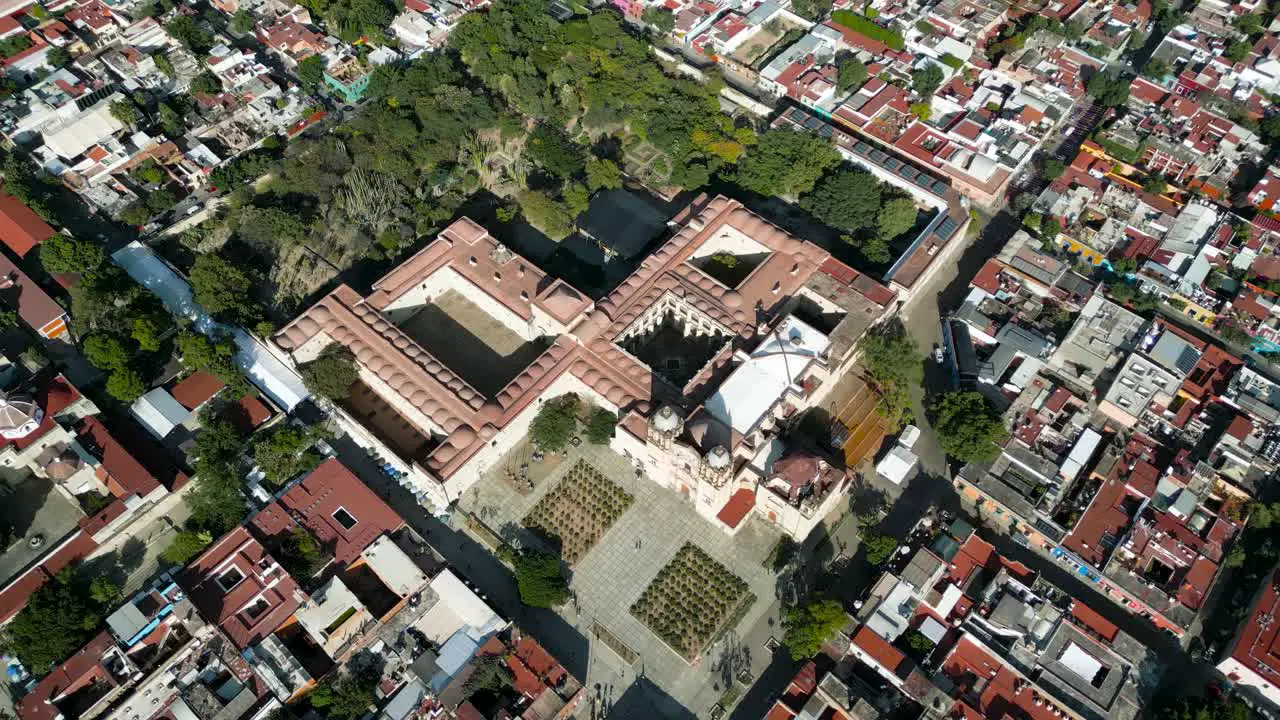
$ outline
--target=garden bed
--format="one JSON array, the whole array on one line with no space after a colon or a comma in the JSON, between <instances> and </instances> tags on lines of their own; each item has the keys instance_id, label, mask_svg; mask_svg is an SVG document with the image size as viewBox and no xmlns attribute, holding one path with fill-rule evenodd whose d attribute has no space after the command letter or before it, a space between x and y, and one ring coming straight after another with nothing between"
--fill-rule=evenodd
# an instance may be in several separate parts
<instances>
[{"instance_id":1,"label":"garden bed","mask_svg":"<svg viewBox=\"0 0 1280 720\"><path fill-rule=\"evenodd\" d=\"M556 487L540 500L522 521L524 526L543 532L559 541L561 555L570 566L580 560L631 505L634 498L608 479L584 460L578 460Z\"/></svg>"},{"instance_id":2,"label":"garden bed","mask_svg":"<svg viewBox=\"0 0 1280 720\"><path fill-rule=\"evenodd\" d=\"M740 620L756 598L748 590L747 584L692 543L686 543L658 574L631 608L631 613L688 662L693 662L701 651L717 637L729 622Z\"/></svg>"}]
</instances>

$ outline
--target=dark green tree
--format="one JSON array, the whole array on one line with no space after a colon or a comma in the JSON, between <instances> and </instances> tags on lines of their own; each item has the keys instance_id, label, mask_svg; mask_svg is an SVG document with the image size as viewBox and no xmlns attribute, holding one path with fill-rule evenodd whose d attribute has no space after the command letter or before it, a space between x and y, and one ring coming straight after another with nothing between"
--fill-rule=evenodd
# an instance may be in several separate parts
<instances>
[{"instance_id":1,"label":"dark green tree","mask_svg":"<svg viewBox=\"0 0 1280 720\"><path fill-rule=\"evenodd\" d=\"M783 620L783 644L792 658L798 660L807 659L819 653L823 645L835 635L850 619L838 601L827 599L817 599L790 609Z\"/></svg>"},{"instance_id":2,"label":"dark green tree","mask_svg":"<svg viewBox=\"0 0 1280 720\"><path fill-rule=\"evenodd\" d=\"M737 183L747 190L766 196L782 196L794 198L811 191L822 176L840 162L840 156L828 140L812 133L788 130L772 130L760 136L757 145L750 149L738 163L734 176Z\"/></svg>"},{"instance_id":3,"label":"dark green tree","mask_svg":"<svg viewBox=\"0 0 1280 720\"><path fill-rule=\"evenodd\" d=\"M995 459L1001 453L1001 445L1007 437L1007 432L999 416L980 393L969 391L944 393L933 402L931 409L934 416L933 426L938 435L939 443L949 456L965 462L987 462Z\"/></svg>"},{"instance_id":4,"label":"dark green tree","mask_svg":"<svg viewBox=\"0 0 1280 720\"><path fill-rule=\"evenodd\" d=\"M885 202L878 212L877 217L877 236L886 241L896 238L912 228L916 222L918 211L913 201L906 197L896 197Z\"/></svg>"},{"instance_id":5,"label":"dark green tree","mask_svg":"<svg viewBox=\"0 0 1280 720\"><path fill-rule=\"evenodd\" d=\"M515 555L514 562L518 591L523 604L530 607L549 608L563 604L568 599L569 590L561 569L561 560L558 555L532 550L523 550Z\"/></svg>"},{"instance_id":6,"label":"dark green tree","mask_svg":"<svg viewBox=\"0 0 1280 720\"><path fill-rule=\"evenodd\" d=\"M946 76L940 67L933 63L928 63L911 72L912 89L919 96L923 98L930 98L941 85Z\"/></svg>"},{"instance_id":7,"label":"dark green tree","mask_svg":"<svg viewBox=\"0 0 1280 720\"><path fill-rule=\"evenodd\" d=\"M837 88L838 92L843 93L860 87L866 80L868 76L866 65L855 57L847 57L839 61L838 65Z\"/></svg>"},{"instance_id":8,"label":"dark green tree","mask_svg":"<svg viewBox=\"0 0 1280 720\"><path fill-rule=\"evenodd\" d=\"M882 199L882 186L874 176L865 171L842 165L818 180L812 191L801 198L801 206L823 222L839 229L854 232L870 227L876 222Z\"/></svg>"},{"instance_id":9,"label":"dark green tree","mask_svg":"<svg viewBox=\"0 0 1280 720\"><path fill-rule=\"evenodd\" d=\"M661 34L668 34L674 29L676 20L674 14L669 10L663 7L650 6L645 9L642 14L642 21L654 29Z\"/></svg>"},{"instance_id":10,"label":"dark green tree","mask_svg":"<svg viewBox=\"0 0 1280 720\"><path fill-rule=\"evenodd\" d=\"M105 252L102 246L92 241L61 234L55 234L39 245L39 258L44 269L51 274L65 274L90 272L95 270L105 262Z\"/></svg>"},{"instance_id":11,"label":"dark green tree","mask_svg":"<svg viewBox=\"0 0 1280 720\"><path fill-rule=\"evenodd\" d=\"M309 704L329 720L355 720L363 716L376 701L377 678L353 674L339 677L337 673L333 673L317 685L308 697Z\"/></svg>"},{"instance_id":12,"label":"dark green tree","mask_svg":"<svg viewBox=\"0 0 1280 720\"><path fill-rule=\"evenodd\" d=\"M344 346L332 343L323 349L315 359L300 366L299 370L307 387L311 392L335 402L346 400L352 386L358 379L358 369L354 355Z\"/></svg>"},{"instance_id":13,"label":"dark green tree","mask_svg":"<svg viewBox=\"0 0 1280 720\"><path fill-rule=\"evenodd\" d=\"M330 433L320 425L301 428L291 425L281 425L258 439L253 446L253 456L255 463L263 470L266 481L276 486L280 486L300 473L310 471L324 459L313 447L317 441L329 437Z\"/></svg>"},{"instance_id":14,"label":"dark green tree","mask_svg":"<svg viewBox=\"0 0 1280 720\"><path fill-rule=\"evenodd\" d=\"M587 422L586 435L589 442L600 445L606 445L612 440L618 420L617 415L603 408L596 407L592 409Z\"/></svg>"},{"instance_id":15,"label":"dark green tree","mask_svg":"<svg viewBox=\"0 0 1280 720\"><path fill-rule=\"evenodd\" d=\"M323 81L325 68L325 64L322 58L315 55L311 55L298 62L297 74L302 86L308 89L313 89L319 86Z\"/></svg>"},{"instance_id":16,"label":"dark green tree","mask_svg":"<svg viewBox=\"0 0 1280 720\"><path fill-rule=\"evenodd\" d=\"M64 570L32 595L25 606L6 627L8 650L19 657L33 673L42 674L80 649L98 630L110 607L92 597L90 586L93 580L69 570Z\"/></svg>"},{"instance_id":17,"label":"dark green tree","mask_svg":"<svg viewBox=\"0 0 1280 720\"><path fill-rule=\"evenodd\" d=\"M213 254L202 254L197 257L189 275L193 298L206 311L215 317L231 322L252 323L261 316L261 308L253 299L260 280L255 274L221 256Z\"/></svg>"},{"instance_id":18,"label":"dark green tree","mask_svg":"<svg viewBox=\"0 0 1280 720\"><path fill-rule=\"evenodd\" d=\"M165 24L165 31L189 51L198 57L204 56L213 46L213 37L200 27L192 17L180 14Z\"/></svg>"},{"instance_id":19,"label":"dark green tree","mask_svg":"<svg viewBox=\"0 0 1280 720\"><path fill-rule=\"evenodd\" d=\"M197 556L212 543L213 537L210 533L202 531L184 530L177 533L172 541L161 554L161 558L172 565L184 566Z\"/></svg>"},{"instance_id":20,"label":"dark green tree","mask_svg":"<svg viewBox=\"0 0 1280 720\"><path fill-rule=\"evenodd\" d=\"M531 425L531 436L538 448L548 452L558 451L567 446L576 429L580 403L577 395L563 395L545 401L539 409Z\"/></svg>"},{"instance_id":21,"label":"dark green tree","mask_svg":"<svg viewBox=\"0 0 1280 720\"><path fill-rule=\"evenodd\" d=\"M1117 71L1109 70L1094 73L1088 80L1086 84L1086 91L1100 105L1104 107L1117 107L1122 105L1128 100L1130 81Z\"/></svg>"}]
</instances>

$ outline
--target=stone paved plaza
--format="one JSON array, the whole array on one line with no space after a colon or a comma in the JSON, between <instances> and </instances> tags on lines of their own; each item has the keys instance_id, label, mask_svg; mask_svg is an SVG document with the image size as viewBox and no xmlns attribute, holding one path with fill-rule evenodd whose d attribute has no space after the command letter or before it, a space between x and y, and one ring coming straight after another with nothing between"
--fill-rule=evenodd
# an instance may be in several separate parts
<instances>
[{"instance_id":1,"label":"stone paved plaza","mask_svg":"<svg viewBox=\"0 0 1280 720\"><path fill-rule=\"evenodd\" d=\"M762 564L779 537L778 531L754 516L736 535L730 536L699 515L689 501L644 477L636 478L632 463L613 451L585 443L569 452L567 459L529 494L521 496L494 471L464 495L460 505L496 530L518 523L545 493L551 490L580 457L636 498L634 502L574 568L571 586L577 597L578 612L571 605L563 610L564 617L589 638L595 621L605 627L639 656L634 667L592 636L587 686L605 682L624 686L640 673L695 714L703 717L724 690L714 690L710 667L718 656L716 645L691 667L628 611L634 602L685 542L692 542L748 584L757 599L735 629L741 634L761 621L775 597L776 577Z\"/></svg>"}]
</instances>

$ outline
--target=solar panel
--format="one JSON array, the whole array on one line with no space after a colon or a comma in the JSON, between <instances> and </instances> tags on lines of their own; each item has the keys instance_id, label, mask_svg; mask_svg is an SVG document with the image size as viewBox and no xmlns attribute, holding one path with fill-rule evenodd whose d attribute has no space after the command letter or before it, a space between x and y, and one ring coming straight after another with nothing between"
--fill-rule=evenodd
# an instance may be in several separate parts
<instances>
[{"instance_id":1,"label":"solar panel","mask_svg":"<svg viewBox=\"0 0 1280 720\"><path fill-rule=\"evenodd\" d=\"M901 162L895 158L889 157L884 163L884 167L892 171L897 169L901 166Z\"/></svg>"},{"instance_id":2,"label":"solar panel","mask_svg":"<svg viewBox=\"0 0 1280 720\"><path fill-rule=\"evenodd\" d=\"M939 225L937 231L939 235L945 238L949 237L954 233L957 228L957 225L951 217L946 217Z\"/></svg>"},{"instance_id":3,"label":"solar panel","mask_svg":"<svg viewBox=\"0 0 1280 720\"><path fill-rule=\"evenodd\" d=\"M864 154L868 153L871 149L870 145L864 141L857 141L855 148L859 153Z\"/></svg>"},{"instance_id":4,"label":"solar panel","mask_svg":"<svg viewBox=\"0 0 1280 720\"><path fill-rule=\"evenodd\" d=\"M832 137L834 130L830 125L824 125L819 129L818 134L823 137Z\"/></svg>"},{"instance_id":5,"label":"solar panel","mask_svg":"<svg viewBox=\"0 0 1280 720\"><path fill-rule=\"evenodd\" d=\"M913 180L919 186L926 189L930 188L930 178L925 175L920 175Z\"/></svg>"},{"instance_id":6,"label":"solar panel","mask_svg":"<svg viewBox=\"0 0 1280 720\"><path fill-rule=\"evenodd\" d=\"M1199 359L1200 353L1190 346L1186 346L1181 351L1176 361L1177 369L1185 374L1189 374L1193 370Z\"/></svg>"},{"instance_id":7,"label":"solar panel","mask_svg":"<svg viewBox=\"0 0 1280 720\"><path fill-rule=\"evenodd\" d=\"M935 181L932 186L934 192L940 195L945 192L947 187L946 184L941 181Z\"/></svg>"},{"instance_id":8,"label":"solar panel","mask_svg":"<svg viewBox=\"0 0 1280 720\"><path fill-rule=\"evenodd\" d=\"M915 178L919 173L914 167L905 164L898 170L898 174L908 180Z\"/></svg>"},{"instance_id":9,"label":"solar panel","mask_svg":"<svg viewBox=\"0 0 1280 720\"><path fill-rule=\"evenodd\" d=\"M883 163L886 159L888 157L886 153L876 150L871 153L871 157L875 162L879 163Z\"/></svg>"}]
</instances>

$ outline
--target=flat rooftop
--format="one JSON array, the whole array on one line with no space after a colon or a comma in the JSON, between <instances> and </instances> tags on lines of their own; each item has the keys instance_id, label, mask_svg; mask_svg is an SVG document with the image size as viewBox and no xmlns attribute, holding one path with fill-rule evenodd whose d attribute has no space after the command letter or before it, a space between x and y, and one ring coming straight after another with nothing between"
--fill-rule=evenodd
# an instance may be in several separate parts
<instances>
[{"instance_id":1,"label":"flat rooftop","mask_svg":"<svg viewBox=\"0 0 1280 720\"><path fill-rule=\"evenodd\" d=\"M78 529L78 524L85 514L78 503L66 497L49 479L41 478L24 471L5 468L0 471L0 492L4 499L0 512L0 521L11 531L11 542L0 557L0 585L7 583L46 554L60 542ZM38 537L40 541L33 545L33 539Z\"/></svg>"}]
</instances>

